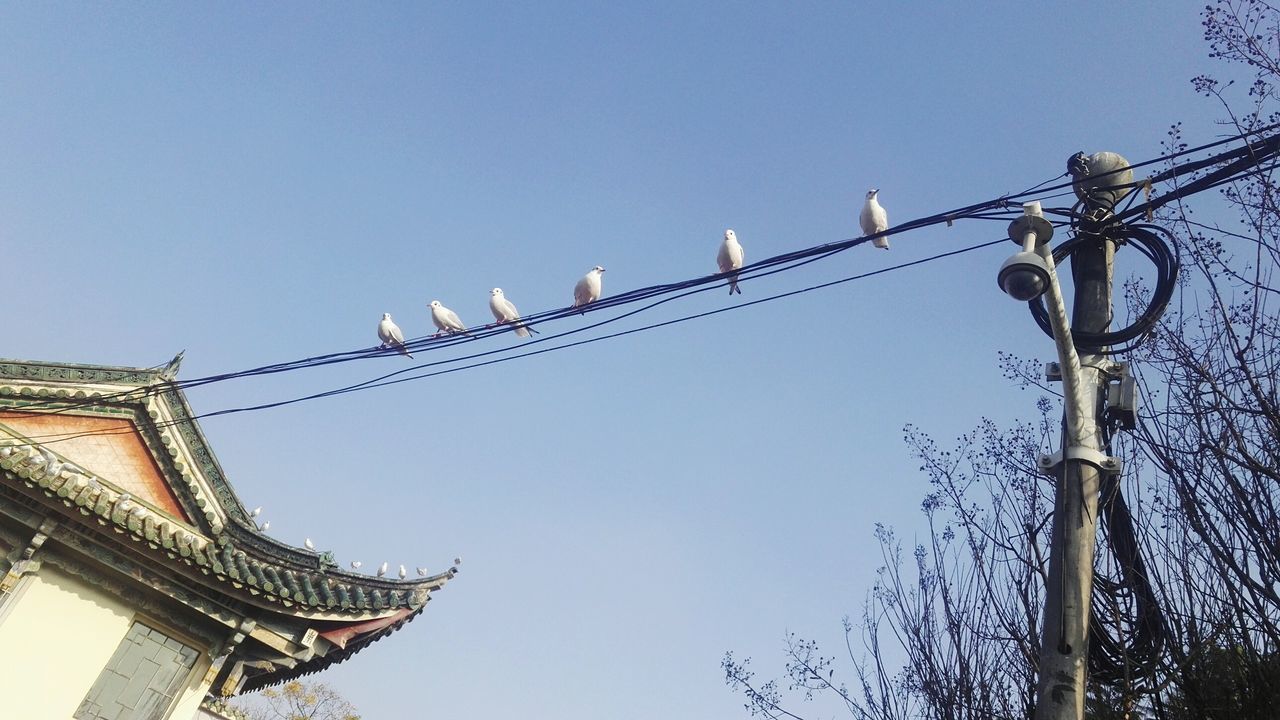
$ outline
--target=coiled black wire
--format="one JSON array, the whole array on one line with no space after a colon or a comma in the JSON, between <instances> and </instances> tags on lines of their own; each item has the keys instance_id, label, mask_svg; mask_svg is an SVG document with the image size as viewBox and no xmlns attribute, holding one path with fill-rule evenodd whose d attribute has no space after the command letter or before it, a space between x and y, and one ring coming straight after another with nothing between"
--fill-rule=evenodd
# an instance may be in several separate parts
<instances>
[{"instance_id":1,"label":"coiled black wire","mask_svg":"<svg viewBox=\"0 0 1280 720\"><path fill-rule=\"evenodd\" d=\"M1082 228L1077 230L1074 237L1055 248L1053 254L1055 264L1060 264L1088 242L1111 241L1116 243L1117 248L1127 245L1135 248L1151 261L1156 270L1156 280L1149 305L1131 325L1117 331L1100 333L1072 329L1072 336L1075 347L1088 352L1100 354L1116 354L1129 351L1142 342L1154 328L1173 296L1180 268L1180 259L1177 246L1171 233L1157 225L1111 222L1091 230ZM1028 303L1033 318L1044 332L1052 339L1053 333L1043 296Z\"/></svg>"},{"instance_id":2,"label":"coiled black wire","mask_svg":"<svg viewBox=\"0 0 1280 720\"><path fill-rule=\"evenodd\" d=\"M1158 672L1169 637L1168 623L1160 601L1146 569L1130 509L1124 498L1119 475L1103 476L1100 488L1099 516L1108 548L1119 571L1119 578L1109 578L1100 573L1095 574L1091 599L1089 668L1092 677L1121 690L1149 693L1156 690ZM1109 422L1103 428L1106 453L1112 453L1111 437L1115 427Z\"/></svg>"}]
</instances>

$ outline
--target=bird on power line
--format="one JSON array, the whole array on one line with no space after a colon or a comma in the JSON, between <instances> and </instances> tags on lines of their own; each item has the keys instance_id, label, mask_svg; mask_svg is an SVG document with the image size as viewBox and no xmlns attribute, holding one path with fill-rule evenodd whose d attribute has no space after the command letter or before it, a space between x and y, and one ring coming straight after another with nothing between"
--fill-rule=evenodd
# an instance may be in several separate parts
<instances>
[{"instance_id":1,"label":"bird on power line","mask_svg":"<svg viewBox=\"0 0 1280 720\"><path fill-rule=\"evenodd\" d=\"M879 203L877 197L879 189L870 189L866 195L866 200L859 216L860 227L864 235L870 235L884 231L888 228L887 212ZM889 249L888 236L881 236L872 240L875 247L882 249Z\"/></svg>"},{"instance_id":2,"label":"bird on power line","mask_svg":"<svg viewBox=\"0 0 1280 720\"><path fill-rule=\"evenodd\" d=\"M598 300L602 293L602 274L606 270L601 266L597 265L590 270L576 284L574 290L574 307L581 307Z\"/></svg>"},{"instance_id":3,"label":"bird on power line","mask_svg":"<svg viewBox=\"0 0 1280 720\"><path fill-rule=\"evenodd\" d=\"M405 346L403 333L399 327L393 321L390 313L384 313L377 329L378 336L384 348L390 347L394 347L398 349L400 353L412 359L413 357Z\"/></svg>"},{"instance_id":4,"label":"bird on power line","mask_svg":"<svg viewBox=\"0 0 1280 720\"><path fill-rule=\"evenodd\" d=\"M489 304L491 311L495 318L497 324L514 324L514 332L520 337L530 337L531 332L536 333L537 331L530 328L519 322L520 318L517 308L505 296L501 288L493 288L491 292Z\"/></svg>"},{"instance_id":5,"label":"bird on power line","mask_svg":"<svg viewBox=\"0 0 1280 720\"><path fill-rule=\"evenodd\" d=\"M379 567L377 571L377 577L384 577L388 568L388 564L385 560Z\"/></svg>"},{"instance_id":6,"label":"bird on power line","mask_svg":"<svg viewBox=\"0 0 1280 720\"><path fill-rule=\"evenodd\" d=\"M444 306L437 300L432 300L430 305L433 323L438 328L437 336L443 333L449 334L460 333L470 336L456 312Z\"/></svg>"},{"instance_id":7,"label":"bird on power line","mask_svg":"<svg viewBox=\"0 0 1280 720\"><path fill-rule=\"evenodd\" d=\"M727 229L724 234L724 238L717 255L717 263L721 273L740 270L744 261L744 252L733 229ZM731 295L735 293L742 294L737 281L738 276L735 271L729 278L729 291Z\"/></svg>"}]
</instances>

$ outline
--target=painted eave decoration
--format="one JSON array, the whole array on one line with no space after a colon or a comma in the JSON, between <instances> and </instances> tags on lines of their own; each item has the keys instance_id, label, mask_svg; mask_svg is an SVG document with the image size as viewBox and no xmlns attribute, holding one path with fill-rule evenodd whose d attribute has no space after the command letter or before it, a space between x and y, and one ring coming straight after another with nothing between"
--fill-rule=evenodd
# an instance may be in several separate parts
<instances>
[{"instance_id":1,"label":"painted eave decoration","mask_svg":"<svg viewBox=\"0 0 1280 720\"><path fill-rule=\"evenodd\" d=\"M0 482L62 505L65 512L123 535L157 563L179 568L219 590L254 605L298 618L358 622L393 618L396 629L423 608L433 591L440 589L458 571L455 567L425 578L403 579L373 577L341 570L327 554L286 545L262 533L228 483L184 397L165 370L0 360Z\"/></svg>"}]
</instances>

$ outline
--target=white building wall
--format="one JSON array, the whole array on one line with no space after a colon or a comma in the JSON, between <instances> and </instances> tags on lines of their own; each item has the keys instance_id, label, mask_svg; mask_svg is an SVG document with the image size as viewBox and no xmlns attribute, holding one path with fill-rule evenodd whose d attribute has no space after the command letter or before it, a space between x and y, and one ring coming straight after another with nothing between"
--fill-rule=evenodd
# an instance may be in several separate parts
<instances>
[{"instance_id":1,"label":"white building wall","mask_svg":"<svg viewBox=\"0 0 1280 720\"><path fill-rule=\"evenodd\" d=\"M70 720L120 643L135 618L135 610L111 595L46 563L36 573L24 577L0 611L0 717L27 720ZM205 677L209 664L207 653L197 662L184 691L172 709L171 718L192 718L206 691Z\"/></svg>"},{"instance_id":2,"label":"white building wall","mask_svg":"<svg viewBox=\"0 0 1280 720\"><path fill-rule=\"evenodd\" d=\"M170 717L176 720L185 720L189 718L198 717L199 707L207 694L212 678L206 678L211 663L206 653L196 665L189 679L184 693L172 708Z\"/></svg>"},{"instance_id":3,"label":"white building wall","mask_svg":"<svg viewBox=\"0 0 1280 720\"><path fill-rule=\"evenodd\" d=\"M131 623L133 611L119 601L77 578L45 563L36 574L25 576L8 599L0 629L0 716L36 720L69 720L116 649Z\"/></svg>"}]
</instances>

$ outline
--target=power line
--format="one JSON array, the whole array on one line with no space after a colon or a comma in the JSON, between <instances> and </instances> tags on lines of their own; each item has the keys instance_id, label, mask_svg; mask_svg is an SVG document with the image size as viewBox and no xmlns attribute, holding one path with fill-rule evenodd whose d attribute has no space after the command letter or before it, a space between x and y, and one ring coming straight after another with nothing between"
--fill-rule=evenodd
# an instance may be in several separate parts
<instances>
[{"instance_id":1,"label":"power line","mask_svg":"<svg viewBox=\"0 0 1280 720\"><path fill-rule=\"evenodd\" d=\"M200 417L267 408L404 381L390 378L427 368L500 354L524 357L588 342L584 341L531 352L516 352L535 344L587 331L628 317L673 300L714 288L725 282L731 273L717 273L686 280L650 286L611 296L581 308L560 308L521 317L522 324L530 327L577 315L648 301L666 295L664 299L603 321L522 344L426 364L421 364L350 386L291 400L205 414ZM963 219L1007 220L1020 204L1016 202L1041 188L1040 200L1073 194L1069 191L1044 195L1073 186L1068 183L1043 188L1061 175L1020 192L906 222L879 233L804 248L751 263L736 271L740 280L759 278L801 267L887 235L901 235L911 231ZM374 347L328 354L233 372L130 389L87 399L53 399L31 403L21 409L28 411L43 406L51 408L49 414L64 412L86 405L94 405L157 394L172 389L184 390L224 381L397 354L399 350ZM1157 176L1161 182L1215 164L1227 163L1224 167L1144 204L1125 210L1125 217L1146 211L1150 208L1272 168L1249 168L1280 153L1280 133L1258 142L1174 167ZM410 340L405 346L416 352L434 351L510 332L507 324L473 330L469 336L456 335L423 337ZM1130 169L1185 156L1278 128L1278 124L1135 164ZM1073 219L1076 213L1070 208L1045 208L1047 213ZM1113 187L1132 188L1144 183L1132 182ZM762 301L753 301L731 307L749 307ZM445 372L439 371L412 377L430 377ZM629 331L598 338L605 339L635 332ZM465 367L493 364L490 360ZM653 325L657 327L684 319Z\"/></svg>"},{"instance_id":2,"label":"power line","mask_svg":"<svg viewBox=\"0 0 1280 720\"><path fill-rule=\"evenodd\" d=\"M1016 210L1017 200L1043 188L1038 196L1041 201L1074 194L1072 182L1043 187L1063 176L1059 175L1016 194L1008 195L903 223L881 233L801 249L748 264L737 272L740 279L764 276L767 269L791 263L798 267L810 258L820 259L886 235L899 235L912 230L962 219L1004 219L1004 213ZM701 285L725 282L728 274L718 273L688 280L651 286L604 298L583 308L559 308L522 317L522 323L528 326L642 301L658 295L676 293ZM322 355L172 383L178 389L189 389L218 382L398 354L398 349L373 347ZM1280 146L1280 134L1263 140L1259 146L1247 145L1213 156L1174 167L1152 178L1151 182L1162 182L1226 160L1246 161L1261 149ZM507 332L510 328L499 326L471 331L471 336L427 336L411 339L405 346L416 352L433 351ZM1133 169L1182 157L1280 128L1280 123L1224 138L1192 148L1187 148L1129 166ZM1215 173L1214 180L1225 179L1199 188L1183 188L1127 211L1125 217L1138 214L1186 195L1230 181L1239 165ZM1134 188L1146 182L1136 181L1102 189ZM1046 211L1069 216L1071 212L1065 209L1047 209ZM130 390L119 395L137 394Z\"/></svg>"},{"instance_id":3,"label":"power line","mask_svg":"<svg viewBox=\"0 0 1280 720\"><path fill-rule=\"evenodd\" d=\"M431 363L390 373L364 382L332 390L270 403L224 409L195 415L189 419L155 422L156 427L162 428L211 417L275 408L307 401L413 381L544 354L621 337L720 314L881 275L1009 242L1007 238L1000 239L941 253L931 256L733 305L604 335L528 351L529 342L517 347L526 351L505 356L406 377L397 377L408 372L492 356L506 350L495 350ZM656 306L698 293L716 290L718 285L690 290L683 294L665 298L622 315L585 328L574 329L548 338L554 340L632 316ZM43 440L48 444L87 436L125 434L134 432L128 428L28 436L32 440Z\"/></svg>"}]
</instances>

